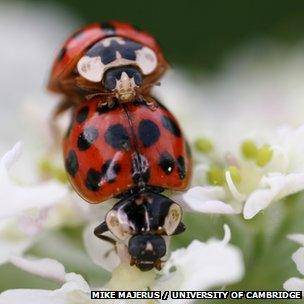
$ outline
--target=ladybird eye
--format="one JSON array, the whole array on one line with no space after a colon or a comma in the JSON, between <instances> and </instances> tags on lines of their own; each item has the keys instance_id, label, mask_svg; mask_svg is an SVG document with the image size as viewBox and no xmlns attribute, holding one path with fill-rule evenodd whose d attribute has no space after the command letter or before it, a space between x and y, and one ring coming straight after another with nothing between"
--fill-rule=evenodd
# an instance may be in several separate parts
<instances>
[{"instance_id":1,"label":"ladybird eye","mask_svg":"<svg viewBox=\"0 0 304 304\"><path fill-rule=\"evenodd\" d=\"M104 81L104 85L107 90L114 90L116 86L116 78L114 74L110 72L106 73Z\"/></svg>"},{"instance_id":2,"label":"ladybird eye","mask_svg":"<svg viewBox=\"0 0 304 304\"><path fill-rule=\"evenodd\" d=\"M142 75L140 71L137 68L133 67L129 67L125 69L125 71L129 77L130 78L134 78L134 81L137 86L141 86L143 81L142 79Z\"/></svg>"}]
</instances>

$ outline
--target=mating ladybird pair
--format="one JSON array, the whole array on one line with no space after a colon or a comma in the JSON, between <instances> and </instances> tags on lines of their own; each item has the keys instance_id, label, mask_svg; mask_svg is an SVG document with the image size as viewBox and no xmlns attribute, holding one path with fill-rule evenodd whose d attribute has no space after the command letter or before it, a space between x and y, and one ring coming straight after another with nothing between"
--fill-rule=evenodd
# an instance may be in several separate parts
<instances>
[{"instance_id":1,"label":"mating ladybird pair","mask_svg":"<svg viewBox=\"0 0 304 304\"><path fill-rule=\"evenodd\" d=\"M74 108L71 124L64 139L63 146L65 165L72 186L83 199L95 205L113 197L119 200L107 214L104 222L97 227L94 232L97 237L114 243L124 243L130 256L130 264L144 271L154 268L161 269L161 259L166 253L165 237L183 232L185 227L181 221L182 211L180 206L162 194L165 189L176 190L183 190L187 188L191 177L191 157L178 123L172 114L150 95L150 90L166 70L168 65L156 40L148 33L141 31L129 24L116 21L107 23L90 25L76 32L67 40L54 63L49 84L49 90L64 94L64 99L57 109L56 115L69 108ZM108 231L112 232L113 238L103 234Z\"/></svg>"}]
</instances>

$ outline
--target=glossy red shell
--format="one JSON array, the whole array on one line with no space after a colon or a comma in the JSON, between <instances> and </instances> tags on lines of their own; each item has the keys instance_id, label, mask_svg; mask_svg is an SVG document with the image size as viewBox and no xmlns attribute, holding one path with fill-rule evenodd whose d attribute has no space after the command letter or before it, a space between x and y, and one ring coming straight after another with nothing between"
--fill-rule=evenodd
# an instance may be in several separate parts
<instances>
[{"instance_id":1,"label":"glossy red shell","mask_svg":"<svg viewBox=\"0 0 304 304\"><path fill-rule=\"evenodd\" d=\"M71 183L80 196L91 203L98 203L121 194L139 185L134 172L134 165L140 158L143 162L141 169L144 176L144 184L150 186L161 187L165 189L180 190L186 189L189 184L191 176L191 157L178 124L176 120L170 112L161 105L154 112L143 103L135 102L115 106L110 110L106 108L98 108L98 100L84 101L75 108L70 128L64 140L64 156L66 167Z\"/></svg>"},{"instance_id":2,"label":"glossy red shell","mask_svg":"<svg viewBox=\"0 0 304 304\"><path fill-rule=\"evenodd\" d=\"M75 68L79 59L80 59L87 49L95 43L105 38L113 36L123 37L137 42L152 49L156 54L158 61L158 68L156 69L152 78L155 79L161 76L167 68L167 63L159 45L153 36L146 32L139 30L130 24L117 21L111 21L107 23L95 23L82 28L70 36L66 41L60 51L53 65L48 85L49 90L56 92L62 92L61 83L71 75Z\"/></svg>"}]
</instances>

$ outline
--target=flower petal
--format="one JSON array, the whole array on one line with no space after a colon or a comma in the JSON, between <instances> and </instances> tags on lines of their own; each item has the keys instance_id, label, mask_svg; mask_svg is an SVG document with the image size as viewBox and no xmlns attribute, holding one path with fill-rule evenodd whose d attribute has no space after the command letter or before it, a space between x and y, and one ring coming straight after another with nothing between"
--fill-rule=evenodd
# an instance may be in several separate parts
<instances>
[{"instance_id":1,"label":"flower petal","mask_svg":"<svg viewBox=\"0 0 304 304\"><path fill-rule=\"evenodd\" d=\"M3 156L0 162L0 219L20 214L24 210L36 207L37 208L43 208L55 204L67 194L67 187L54 181L46 181L34 186L22 186L15 184L8 174L8 169L12 166L16 159L20 154L21 144L17 143L14 147Z\"/></svg>"},{"instance_id":2,"label":"flower petal","mask_svg":"<svg viewBox=\"0 0 304 304\"><path fill-rule=\"evenodd\" d=\"M259 189L253 192L248 198L244 206L243 214L245 219L249 219L253 217L260 211L266 208L271 202L282 198L288 195L295 193L304 189L304 174L292 174L284 175L280 173L275 173L261 179L261 184L265 189Z\"/></svg>"},{"instance_id":3,"label":"flower petal","mask_svg":"<svg viewBox=\"0 0 304 304\"><path fill-rule=\"evenodd\" d=\"M187 191L181 195L175 196L174 199L180 203L186 210L193 212L207 213L224 214L234 214L239 213L229 205L220 200L225 197L225 192L222 187L214 186L207 186L203 187L197 186L192 188Z\"/></svg>"},{"instance_id":4,"label":"flower petal","mask_svg":"<svg viewBox=\"0 0 304 304\"><path fill-rule=\"evenodd\" d=\"M296 265L298 270L301 274L304 274L304 247L300 247L294 254L293 252L292 258Z\"/></svg>"},{"instance_id":5,"label":"flower petal","mask_svg":"<svg viewBox=\"0 0 304 304\"><path fill-rule=\"evenodd\" d=\"M73 276L73 280L67 282L59 289L54 290L32 289L14 289L5 291L0 294L0 304L60 304L90 304L91 302L89 295L87 294L90 290L87 285L85 289L78 280L77 282ZM78 276L78 275L72 274Z\"/></svg>"},{"instance_id":6,"label":"flower petal","mask_svg":"<svg viewBox=\"0 0 304 304\"><path fill-rule=\"evenodd\" d=\"M290 291L302 291L303 294L304 292L304 280L299 278L293 277L284 282L283 287L285 290Z\"/></svg>"},{"instance_id":7,"label":"flower petal","mask_svg":"<svg viewBox=\"0 0 304 304\"><path fill-rule=\"evenodd\" d=\"M89 255L93 262L108 271L111 272L120 264L120 260L115 250L114 246L110 243L97 238L94 234L94 229L97 225L97 223L92 223L85 228L83 235L84 244L87 251Z\"/></svg>"},{"instance_id":8,"label":"flower petal","mask_svg":"<svg viewBox=\"0 0 304 304\"><path fill-rule=\"evenodd\" d=\"M61 296L57 294L57 297L55 294L56 291L49 290L35 289L14 289L8 290L0 294L0 304L21 304L19 303L26 304L67 304L65 297Z\"/></svg>"},{"instance_id":9,"label":"flower petal","mask_svg":"<svg viewBox=\"0 0 304 304\"><path fill-rule=\"evenodd\" d=\"M23 254L35 241L35 237L30 237L21 230L17 228L15 220L8 219L0 221L0 265L5 263L9 261L10 256L18 255L19 256Z\"/></svg>"},{"instance_id":10,"label":"flower petal","mask_svg":"<svg viewBox=\"0 0 304 304\"><path fill-rule=\"evenodd\" d=\"M19 289L7 290L0 294L0 304L76 304L74 303L83 304L90 304L91 302L88 293L90 292L90 288L88 284L81 275L73 273L65 273L63 265L56 260L46 259L37 260L35 261L22 258L14 258L14 264L24 270L47 278L63 280L64 283L61 288L54 290L32 289ZM47 269L38 269L45 267Z\"/></svg>"},{"instance_id":11,"label":"flower petal","mask_svg":"<svg viewBox=\"0 0 304 304\"><path fill-rule=\"evenodd\" d=\"M164 276L159 282L159 287L166 289L167 287L174 287L183 290L206 290L218 286L229 284L237 281L241 279L244 273L244 268L242 254L240 250L234 246L226 243L228 239L227 228L226 228L226 237L224 237L224 241L214 240L210 240L205 243L195 240L186 248L176 250L172 253L163 270ZM169 272L175 268L176 272ZM196 271L199 269L204 271ZM177 281L175 277L179 277ZM175 286L176 282L179 286ZM170 283L174 282L173 286Z\"/></svg>"},{"instance_id":12,"label":"flower petal","mask_svg":"<svg viewBox=\"0 0 304 304\"><path fill-rule=\"evenodd\" d=\"M65 280L65 269L63 265L57 261L52 259L47 258L39 259L35 259L28 257L12 256L10 258L10 262L17 267L21 269L30 273L38 275L42 277L62 282Z\"/></svg>"},{"instance_id":13,"label":"flower petal","mask_svg":"<svg viewBox=\"0 0 304 304\"><path fill-rule=\"evenodd\" d=\"M304 234L291 234L287 236L287 238L299 244L304 246Z\"/></svg>"}]
</instances>

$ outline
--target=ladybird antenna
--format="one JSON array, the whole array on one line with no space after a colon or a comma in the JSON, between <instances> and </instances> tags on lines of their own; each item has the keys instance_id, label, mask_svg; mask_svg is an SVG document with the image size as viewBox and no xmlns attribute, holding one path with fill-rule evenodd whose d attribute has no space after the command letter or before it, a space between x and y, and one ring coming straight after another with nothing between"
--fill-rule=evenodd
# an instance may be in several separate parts
<instances>
[{"instance_id":1,"label":"ladybird antenna","mask_svg":"<svg viewBox=\"0 0 304 304\"><path fill-rule=\"evenodd\" d=\"M153 82L145 85L141 88L145 89L155 86L161 86L161 82L157 81L158 82Z\"/></svg>"},{"instance_id":2,"label":"ladybird antenna","mask_svg":"<svg viewBox=\"0 0 304 304\"><path fill-rule=\"evenodd\" d=\"M94 93L86 95L85 98L88 100L93 98L97 96L115 96L115 93L113 92L96 92L98 93Z\"/></svg>"}]
</instances>

